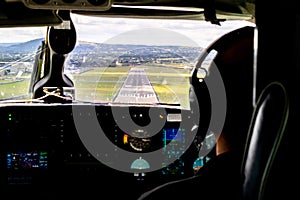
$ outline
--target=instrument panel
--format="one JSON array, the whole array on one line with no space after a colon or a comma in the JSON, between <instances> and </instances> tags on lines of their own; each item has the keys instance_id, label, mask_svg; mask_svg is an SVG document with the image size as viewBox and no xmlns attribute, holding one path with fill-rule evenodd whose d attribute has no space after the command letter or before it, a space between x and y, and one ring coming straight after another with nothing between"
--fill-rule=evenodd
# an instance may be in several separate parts
<instances>
[{"instance_id":1,"label":"instrument panel","mask_svg":"<svg viewBox=\"0 0 300 200\"><path fill-rule=\"evenodd\" d=\"M131 187L142 187L141 192L153 183L164 182L181 177L193 175L193 163L197 157L196 139L198 121L193 121L193 112L176 108L131 106L127 107L106 105L59 105L55 106L46 104L18 105L1 107L0 120L0 167L1 171L0 178L0 184L8 191L26 187L39 191L41 186L52 188L51 191L60 191L66 185L78 186L93 188L92 180L105 183L111 186L122 186L125 191Z\"/></svg>"}]
</instances>

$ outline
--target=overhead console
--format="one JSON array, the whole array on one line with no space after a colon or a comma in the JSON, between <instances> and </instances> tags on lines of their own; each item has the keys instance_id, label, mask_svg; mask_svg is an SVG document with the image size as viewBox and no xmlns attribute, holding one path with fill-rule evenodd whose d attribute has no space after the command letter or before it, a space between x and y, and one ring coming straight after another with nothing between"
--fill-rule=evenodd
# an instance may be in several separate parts
<instances>
[{"instance_id":1,"label":"overhead console","mask_svg":"<svg viewBox=\"0 0 300 200\"><path fill-rule=\"evenodd\" d=\"M68 10L76 13L98 15L110 15L122 17L133 17L158 18L193 19L210 21L214 23L228 19L235 19L252 20L254 17L255 4L250 0L243 1L221 0L216 0L210 5L210 1L188 0L190 1L179 0L132 0L128 1L124 0L5 0L0 2L0 27L12 27L35 26L48 26L61 24L63 22L56 13L57 10ZM209 13L203 11L209 7ZM147 7L151 5L151 9Z\"/></svg>"},{"instance_id":2,"label":"overhead console","mask_svg":"<svg viewBox=\"0 0 300 200\"><path fill-rule=\"evenodd\" d=\"M55 9L64 10L81 10L98 11L102 11L107 10L111 7L112 3L112 0L22 0L22 1L26 7L33 9L42 9L57 10Z\"/></svg>"}]
</instances>

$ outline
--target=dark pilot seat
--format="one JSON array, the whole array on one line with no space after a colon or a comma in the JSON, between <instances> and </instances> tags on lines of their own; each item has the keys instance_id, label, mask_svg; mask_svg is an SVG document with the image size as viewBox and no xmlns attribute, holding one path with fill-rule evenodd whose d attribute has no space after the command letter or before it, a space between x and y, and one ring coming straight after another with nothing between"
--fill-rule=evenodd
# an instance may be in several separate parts
<instances>
[{"instance_id":1,"label":"dark pilot seat","mask_svg":"<svg viewBox=\"0 0 300 200\"><path fill-rule=\"evenodd\" d=\"M246 141L244 156L241 169L244 177L242 188L242 200L260 200L264 199L265 189L270 182L268 178L271 170L285 131L285 127L287 122L289 105L286 91L283 85L277 82L273 82L268 85L265 88L262 92L257 102L249 129L248 137Z\"/></svg>"},{"instance_id":2,"label":"dark pilot seat","mask_svg":"<svg viewBox=\"0 0 300 200\"><path fill-rule=\"evenodd\" d=\"M284 133L288 115L288 99L286 91L283 85L277 82L272 82L264 88L260 95L254 108L251 120L245 145L244 154L241 164L234 176L239 175L240 181L231 177L232 174L223 174L217 181L216 176L212 175L212 179L219 182L214 183L209 181L211 175L205 176L196 176L176 181L170 182L155 188L141 195L139 200L170 199L196 199L219 199L264 200L264 189L268 183L268 176L277 153ZM205 186L205 190L202 188L206 183L211 185L211 189ZM228 188L233 194L228 193Z\"/></svg>"}]
</instances>

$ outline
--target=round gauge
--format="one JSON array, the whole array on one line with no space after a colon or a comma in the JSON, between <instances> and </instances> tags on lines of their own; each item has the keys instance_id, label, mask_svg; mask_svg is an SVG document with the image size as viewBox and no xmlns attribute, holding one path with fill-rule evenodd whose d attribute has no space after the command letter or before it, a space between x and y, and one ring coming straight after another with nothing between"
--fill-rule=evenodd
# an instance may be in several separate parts
<instances>
[{"instance_id":1,"label":"round gauge","mask_svg":"<svg viewBox=\"0 0 300 200\"><path fill-rule=\"evenodd\" d=\"M133 137L129 136L128 138L128 142L131 148L135 150L136 151L143 151L147 150L150 146L151 140L150 138L143 138Z\"/></svg>"}]
</instances>

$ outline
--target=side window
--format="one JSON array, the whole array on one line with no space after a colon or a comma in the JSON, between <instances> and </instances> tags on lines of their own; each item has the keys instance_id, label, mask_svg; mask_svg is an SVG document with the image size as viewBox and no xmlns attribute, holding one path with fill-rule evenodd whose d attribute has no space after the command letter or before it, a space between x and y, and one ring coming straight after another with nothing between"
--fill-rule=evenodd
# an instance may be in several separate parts
<instances>
[{"instance_id":1,"label":"side window","mask_svg":"<svg viewBox=\"0 0 300 200\"><path fill-rule=\"evenodd\" d=\"M33 27L28 27L26 28L1 28L0 31L0 102L4 100L17 99L25 99L30 98L29 87L34 64L35 58L38 53L38 49L44 39L46 32L46 27L40 27L39 28Z\"/></svg>"}]
</instances>

